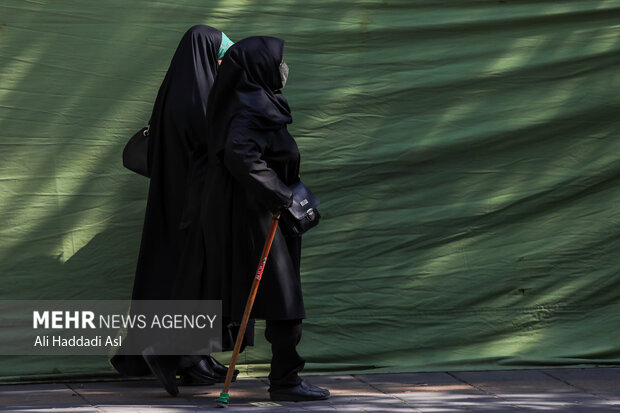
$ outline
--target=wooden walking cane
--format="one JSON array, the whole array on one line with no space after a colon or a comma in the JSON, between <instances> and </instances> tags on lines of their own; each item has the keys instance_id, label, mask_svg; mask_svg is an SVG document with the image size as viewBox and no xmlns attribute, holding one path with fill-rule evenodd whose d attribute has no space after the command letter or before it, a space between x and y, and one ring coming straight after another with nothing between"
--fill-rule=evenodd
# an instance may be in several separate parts
<instances>
[{"instance_id":1,"label":"wooden walking cane","mask_svg":"<svg viewBox=\"0 0 620 413\"><path fill-rule=\"evenodd\" d=\"M216 402L218 407L227 407L229 398L229 389L231 384L234 371L247 325L264 269L275 234L278 224L280 213L276 213L273 217L269 231L255 275L253 283L247 300L245 309L236 340L223 389L219 397Z\"/></svg>"}]
</instances>

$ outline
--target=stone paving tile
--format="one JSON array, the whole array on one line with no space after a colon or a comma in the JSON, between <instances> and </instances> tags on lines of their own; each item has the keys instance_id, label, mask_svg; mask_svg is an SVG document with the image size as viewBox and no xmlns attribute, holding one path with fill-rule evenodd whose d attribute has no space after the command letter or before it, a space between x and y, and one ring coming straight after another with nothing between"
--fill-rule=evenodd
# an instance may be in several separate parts
<instances>
[{"instance_id":1,"label":"stone paving tile","mask_svg":"<svg viewBox=\"0 0 620 413\"><path fill-rule=\"evenodd\" d=\"M304 402L302 406L306 411L311 412L325 412L332 413L337 411L335 406L325 401L320 401L316 402Z\"/></svg>"},{"instance_id":2,"label":"stone paving tile","mask_svg":"<svg viewBox=\"0 0 620 413\"><path fill-rule=\"evenodd\" d=\"M69 383L69 386L93 404L104 404L108 402L113 402L117 403L126 402L133 402L136 404L149 404L154 401L159 402L159 401L174 400L156 380L145 380L143 381L97 382L77 383Z\"/></svg>"},{"instance_id":3,"label":"stone paving tile","mask_svg":"<svg viewBox=\"0 0 620 413\"><path fill-rule=\"evenodd\" d=\"M507 402L521 407L527 409L541 408L556 409L571 407L588 406L594 407L601 405L601 400L591 395L582 393L562 392L546 392L542 390L538 393L517 393L513 392L507 393L498 392L496 394Z\"/></svg>"},{"instance_id":4,"label":"stone paving tile","mask_svg":"<svg viewBox=\"0 0 620 413\"><path fill-rule=\"evenodd\" d=\"M467 391L462 393L458 392L443 392L431 391L429 392L419 392L404 394L399 394L399 397L406 401L409 405L421 412L448 411L463 412L479 411L479 406L492 406L495 410L501 407L502 411L513 411L517 409L502 404L500 399L481 393L478 394Z\"/></svg>"},{"instance_id":5,"label":"stone paving tile","mask_svg":"<svg viewBox=\"0 0 620 413\"><path fill-rule=\"evenodd\" d=\"M15 411L22 412L39 410L37 411L48 411L57 406L61 406L67 409L82 409L82 411L92 411L91 406L81 398L65 384L34 384L32 385L7 385L0 387L0 407L1 411Z\"/></svg>"},{"instance_id":6,"label":"stone paving tile","mask_svg":"<svg viewBox=\"0 0 620 413\"><path fill-rule=\"evenodd\" d=\"M94 407L100 412L105 413L138 412L142 411L157 412L194 412L198 410L196 403L183 397L170 397L157 381L153 380L143 381L107 382L72 383L68 384Z\"/></svg>"},{"instance_id":7,"label":"stone paving tile","mask_svg":"<svg viewBox=\"0 0 620 413\"><path fill-rule=\"evenodd\" d=\"M30 407L26 406L16 407L0 407L0 411L3 413L59 413L63 412L78 413L100 413L100 411L94 408L90 407L76 407L73 405L60 405L52 404L54 405L46 406Z\"/></svg>"},{"instance_id":8,"label":"stone paving tile","mask_svg":"<svg viewBox=\"0 0 620 413\"><path fill-rule=\"evenodd\" d=\"M601 400L586 392L579 392L575 387L547 375L540 371L522 370L514 371L474 372L463 372L453 373L453 375L478 388L501 399L504 404L518 407L523 410L532 411L543 410L561 412L588 410L599 413L597 409L609 408L609 405L604 405Z\"/></svg>"},{"instance_id":9,"label":"stone paving tile","mask_svg":"<svg viewBox=\"0 0 620 413\"><path fill-rule=\"evenodd\" d=\"M466 383L489 392L493 392L500 391L504 393L511 393L536 392L541 390L559 392L573 392L574 388L562 382L548 376L537 370L516 370L512 371L489 371L467 372L458 372L451 374Z\"/></svg>"},{"instance_id":10,"label":"stone paving tile","mask_svg":"<svg viewBox=\"0 0 620 413\"><path fill-rule=\"evenodd\" d=\"M434 413L438 412L445 413L470 413L474 412L477 413L481 412L488 413L507 413L524 412L524 411L511 406L504 406L493 403L477 404L473 406L467 405L443 405L440 403L434 406L426 406L420 407L418 411L424 413Z\"/></svg>"},{"instance_id":11,"label":"stone paving tile","mask_svg":"<svg viewBox=\"0 0 620 413\"><path fill-rule=\"evenodd\" d=\"M286 413L292 412L301 413L301 412L306 413L312 411L324 411L333 412L336 410L330 409L317 409L318 406L308 406L306 402L300 403L280 403L276 406L262 407L255 406L248 403L244 404L235 403L231 403L227 409L219 409L213 406L202 406L200 412L224 412L228 413L230 412L239 413L258 412L263 413L263 412Z\"/></svg>"},{"instance_id":12,"label":"stone paving tile","mask_svg":"<svg viewBox=\"0 0 620 413\"><path fill-rule=\"evenodd\" d=\"M460 393L458 394L484 394L483 392L445 373L416 373L414 374L377 374L358 376L359 380L386 394L391 394L398 398L402 394L424 392L422 393L437 392L444 394Z\"/></svg>"},{"instance_id":13,"label":"stone paving tile","mask_svg":"<svg viewBox=\"0 0 620 413\"><path fill-rule=\"evenodd\" d=\"M259 405L269 402L266 378L242 378L232 386L230 404L227 409L216 409L215 402L221 390L221 385L180 387L181 394L175 398L169 396L156 380L32 385L0 385L0 412L29 413L57 412L78 413L200 413L204 412L253 413L325 412L430 413L486 412L491 413L515 412L566 413L580 412L597 413L620 412L619 378L620 369L603 369L554 369L542 371L522 370L518 371L355 375L351 376L316 376L307 378L311 383L331 389L332 397L325 401L295 403L282 401L275 406Z\"/></svg>"},{"instance_id":14,"label":"stone paving tile","mask_svg":"<svg viewBox=\"0 0 620 413\"><path fill-rule=\"evenodd\" d=\"M197 413L202 411L195 406L190 405L164 406L159 405L155 406L149 405L125 405L121 406L98 406L98 412L107 413Z\"/></svg>"},{"instance_id":15,"label":"stone paving tile","mask_svg":"<svg viewBox=\"0 0 620 413\"><path fill-rule=\"evenodd\" d=\"M473 410L468 406L475 404L486 405L497 400L483 392L462 382L446 373L413 373L411 374L376 374L359 376L359 379L382 392L405 402L416 411L425 412L443 411L448 412L469 412Z\"/></svg>"},{"instance_id":16,"label":"stone paving tile","mask_svg":"<svg viewBox=\"0 0 620 413\"><path fill-rule=\"evenodd\" d=\"M156 380L148 380L146 381L135 381L119 382L72 384L79 393L102 412L109 413L132 412L181 413L211 411L215 410L215 401L219 395L222 388L221 384L206 386L179 386L180 394L176 397L171 397ZM244 378L234 383L235 387L234 392L238 402L255 401L256 396L252 394L263 394L260 390L262 383L256 379L250 379ZM230 412L234 410L230 408L222 411ZM261 411L259 408L252 411Z\"/></svg>"},{"instance_id":17,"label":"stone paving tile","mask_svg":"<svg viewBox=\"0 0 620 413\"><path fill-rule=\"evenodd\" d=\"M551 369L543 370L543 372L563 381L575 386L576 388L585 390L594 393L617 393L620 397L620 368L575 369Z\"/></svg>"},{"instance_id":18,"label":"stone paving tile","mask_svg":"<svg viewBox=\"0 0 620 413\"><path fill-rule=\"evenodd\" d=\"M537 394L518 393L500 394L496 397L483 395L477 397L469 394L460 394L456 393L444 394L436 392L426 393L420 393L402 395L409 403L421 412L494 412L555 412L559 413L580 412L588 412L595 413L613 411L617 412L620 410L612 410L612 406L606 405L604 401L586 396L582 398L571 393L565 393L545 394L544 392Z\"/></svg>"},{"instance_id":19,"label":"stone paving tile","mask_svg":"<svg viewBox=\"0 0 620 413\"><path fill-rule=\"evenodd\" d=\"M333 405L335 411L360 412L418 412L411 405L401 400L380 394L372 396L370 395L354 397L350 397L338 396L331 398L327 401L332 407Z\"/></svg>"}]
</instances>

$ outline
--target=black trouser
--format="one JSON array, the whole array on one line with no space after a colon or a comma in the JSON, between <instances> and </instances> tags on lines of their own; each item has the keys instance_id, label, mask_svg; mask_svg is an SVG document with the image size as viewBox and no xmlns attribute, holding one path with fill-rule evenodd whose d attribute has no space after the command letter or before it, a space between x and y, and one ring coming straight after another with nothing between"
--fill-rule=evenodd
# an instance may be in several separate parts
<instances>
[{"instance_id":1,"label":"black trouser","mask_svg":"<svg viewBox=\"0 0 620 413\"><path fill-rule=\"evenodd\" d=\"M269 379L271 385L270 389L296 386L301 380L298 374L304 367L306 361L296 352L296 347L301 338L302 332L302 319L294 320L266 320L265 338L271 343L272 350L271 371L269 375Z\"/></svg>"}]
</instances>

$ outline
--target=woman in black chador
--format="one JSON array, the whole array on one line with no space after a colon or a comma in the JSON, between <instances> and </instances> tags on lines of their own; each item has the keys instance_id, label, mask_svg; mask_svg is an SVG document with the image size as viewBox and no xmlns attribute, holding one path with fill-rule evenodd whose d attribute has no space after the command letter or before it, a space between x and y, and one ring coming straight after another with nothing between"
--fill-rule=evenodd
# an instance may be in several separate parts
<instances>
[{"instance_id":1,"label":"woman in black chador","mask_svg":"<svg viewBox=\"0 0 620 413\"><path fill-rule=\"evenodd\" d=\"M198 25L189 29L181 39L157 96L150 121L149 146L150 183L143 231L133 289L132 300L164 300L177 298L172 293L188 223L196 210L197 202L191 195L201 187L204 165L194 161L190 173L190 164L202 137L207 131L206 109L208 97L218 69L218 62L232 43L222 32L205 25ZM209 356L203 357L185 357L181 360L179 373L189 382L208 384L223 380L226 369ZM150 374L149 367L142 357L116 354L110 362L121 374L136 376Z\"/></svg>"},{"instance_id":2,"label":"woman in black chador","mask_svg":"<svg viewBox=\"0 0 620 413\"><path fill-rule=\"evenodd\" d=\"M281 92L288 74L288 68L283 61L284 41L273 37L249 37L233 45L223 59L218 77L213 86L207 110L207 135L208 157L206 177L201 194L199 231L194 229L187 250L192 257L182 261L187 266L182 271L184 281L191 284L180 285L181 290L195 292L201 296L188 298L222 299L223 318L233 323L240 321L273 214L292 203L292 193L289 186L299 181L300 155L295 141L286 129L292 120L287 101ZM272 355L269 390L272 400L316 400L329 398L329 391L309 384L298 376L305 363L295 349L301 336L301 320L305 317L300 278L301 237L283 235L282 228L277 229L251 316L267 320L265 335L272 347ZM231 345L224 336L224 347Z\"/></svg>"}]
</instances>

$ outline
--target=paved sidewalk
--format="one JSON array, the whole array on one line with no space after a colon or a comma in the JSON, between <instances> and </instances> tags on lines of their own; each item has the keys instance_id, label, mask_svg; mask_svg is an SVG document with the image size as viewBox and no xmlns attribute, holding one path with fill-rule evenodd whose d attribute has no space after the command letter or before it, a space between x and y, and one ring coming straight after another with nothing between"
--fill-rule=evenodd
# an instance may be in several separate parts
<instances>
[{"instance_id":1,"label":"paved sidewalk","mask_svg":"<svg viewBox=\"0 0 620 413\"><path fill-rule=\"evenodd\" d=\"M464 372L322 376L308 377L311 383L329 388L333 395L328 401L299 403L282 402L275 404L269 402L266 381L262 378L243 378L233 384L229 408L217 409L214 403L222 386L181 387L179 397L172 398L154 381L124 381L54 384L10 385L0 386L0 412L32 412L148 412L152 413L201 412L303 412L311 411L334 412L589 412L597 413L620 412L620 368L593 368L589 369L566 369Z\"/></svg>"}]
</instances>

